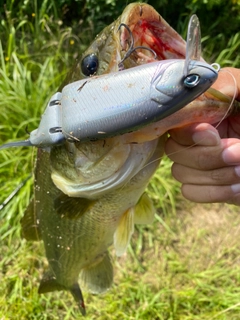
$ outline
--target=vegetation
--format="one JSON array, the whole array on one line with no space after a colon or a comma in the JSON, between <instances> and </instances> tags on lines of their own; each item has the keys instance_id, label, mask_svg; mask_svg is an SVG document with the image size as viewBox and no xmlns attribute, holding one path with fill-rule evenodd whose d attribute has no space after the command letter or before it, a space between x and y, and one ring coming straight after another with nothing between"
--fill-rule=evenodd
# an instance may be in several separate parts
<instances>
[{"instance_id":1,"label":"vegetation","mask_svg":"<svg viewBox=\"0 0 240 320\"><path fill-rule=\"evenodd\" d=\"M106 295L94 296L85 294L88 314L87 319L177 319L181 320L204 319L239 320L240 302L240 255L239 238L240 218L234 207L213 205L197 206L183 200L180 194L179 186L171 177L170 169L171 164L167 159L163 159L163 164L154 177L148 191L153 199L158 210L154 225L137 227L128 254L119 259L114 258L116 274L114 287ZM6 0L0 11L0 144L27 137L26 129L30 131L37 127L39 119L49 98L63 80L66 73L79 53L83 51L98 32L120 14L126 3L114 0L87 0L83 1L63 0ZM32 194L32 181L31 178L9 204L1 210L0 231L1 246L0 257L0 320L17 319L74 319L80 317L69 293L59 292L39 296L37 292L40 278L47 265L42 243L28 243L21 238L20 220ZM186 27L191 13L197 12L201 23L205 59L226 66L239 66L240 34L239 30L240 4L239 0L184 0L171 0L171 7L166 0L160 1L149 1L180 34L186 36ZM34 163L35 150L27 148L13 148L0 151L0 204L32 171Z\"/></svg>"}]
</instances>

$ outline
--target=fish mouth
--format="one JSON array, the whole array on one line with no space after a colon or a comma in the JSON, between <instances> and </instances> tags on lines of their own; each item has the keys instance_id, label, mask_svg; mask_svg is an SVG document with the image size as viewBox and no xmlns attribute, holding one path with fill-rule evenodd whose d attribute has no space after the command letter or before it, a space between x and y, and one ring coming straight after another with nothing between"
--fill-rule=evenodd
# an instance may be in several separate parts
<instances>
[{"instance_id":1,"label":"fish mouth","mask_svg":"<svg viewBox=\"0 0 240 320\"><path fill-rule=\"evenodd\" d=\"M83 53L81 58L69 73L67 77L59 88L60 92L64 86L80 79L86 78L87 75L82 71L81 64L84 58L91 55L95 55L98 60L98 68L93 75L100 75L120 71L119 64L124 60L121 67L126 69L158 60L175 59L185 59L186 53L186 43L182 37L169 25L153 7L147 4L139 3L132 3L127 6L120 17L109 26L106 27L101 33L97 35L95 39L85 52ZM129 51L131 52L125 60L124 58Z\"/></svg>"},{"instance_id":2,"label":"fish mouth","mask_svg":"<svg viewBox=\"0 0 240 320\"><path fill-rule=\"evenodd\" d=\"M164 20L154 8L147 4L131 4L126 7L121 16L120 22L122 25L119 31L119 42L121 50L121 56L123 56L129 49L131 45L131 38L134 38L134 48L139 47L138 49L134 50L130 57L131 62L137 64L143 64L154 61L155 59L159 60L172 59L184 59L186 54L186 43L180 35ZM144 49L149 47L152 51ZM153 50L157 56L154 58ZM124 28L124 24L128 27L129 28ZM130 62L126 67L130 67ZM131 34L128 34L130 30Z\"/></svg>"}]
</instances>

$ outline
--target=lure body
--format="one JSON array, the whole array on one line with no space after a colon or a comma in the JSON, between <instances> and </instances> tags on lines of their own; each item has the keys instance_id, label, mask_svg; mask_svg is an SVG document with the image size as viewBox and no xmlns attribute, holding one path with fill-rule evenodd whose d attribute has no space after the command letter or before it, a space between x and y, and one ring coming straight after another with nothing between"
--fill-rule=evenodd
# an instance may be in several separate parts
<instances>
[{"instance_id":1,"label":"lure body","mask_svg":"<svg viewBox=\"0 0 240 320\"><path fill-rule=\"evenodd\" d=\"M183 59L171 59L173 60L158 61L110 74L92 77L71 83L63 88L62 92L58 92L51 98L42 118L38 129L31 132L29 141L33 146L44 147L60 144L66 139L70 141L96 140L121 134L138 129L153 122L163 119L182 108L208 89L217 78L218 72L208 63L193 60L189 61L187 77L183 74L185 62Z\"/></svg>"},{"instance_id":2,"label":"lure body","mask_svg":"<svg viewBox=\"0 0 240 320\"><path fill-rule=\"evenodd\" d=\"M219 70L201 60L201 39L199 22L197 16L193 15L190 19L187 38L186 59L173 59L157 61L137 66L132 68L98 76L93 76L67 84L58 92L52 96L43 114L38 128L32 131L28 140L8 143L0 146L1 149L13 146L23 146L50 147L63 144L65 140L75 142L80 141L99 140L138 130L150 124L168 117L188 104L203 93L216 81ZM122 69L124 60L128 58L132 52L138 48L145 48L140 46L130 50L118 65ZM119 26L124 25L131 35L129 27L121 22Z\"/></svg>"}]
</instances>

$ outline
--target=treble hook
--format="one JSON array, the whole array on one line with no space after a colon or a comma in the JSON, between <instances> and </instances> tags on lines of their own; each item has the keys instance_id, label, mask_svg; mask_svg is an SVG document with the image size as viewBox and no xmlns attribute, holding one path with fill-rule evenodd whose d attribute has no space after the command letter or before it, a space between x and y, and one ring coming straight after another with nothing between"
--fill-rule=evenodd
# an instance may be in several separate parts
<instances>
[{"instance_id":1,"label":"treble hook","mask_svg":"<svg viewBox=\"0 0 240 320\"><path fill-rule=\"evenodd\" d=\"M119 63L118 65L119 69L119 71L123 70L124 68L123 62L135 51L138 49L144 49L149 51L154 54L154 59L158 58L156 53L153 49L143 46L138 46L134 48L134 38L132 33L130 29L127 24L121 23L118 28L117 31L119 31L122 26L126 28L130 36L131 40L130 44L129 49L126 53L125 55Z\"/></svg>"}]
</instances>

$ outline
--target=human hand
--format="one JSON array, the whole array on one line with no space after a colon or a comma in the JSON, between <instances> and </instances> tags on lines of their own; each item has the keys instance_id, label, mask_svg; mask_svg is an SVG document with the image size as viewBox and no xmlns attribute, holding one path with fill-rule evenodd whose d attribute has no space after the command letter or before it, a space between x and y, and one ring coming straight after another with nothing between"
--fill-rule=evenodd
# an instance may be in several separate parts
<instances>
[{"instance_id":1,"label":"human hand","mask_svg":"<svg viewBox=\"0 0 240 320\"><path fill-rule=\"evenodd\" d=\"M171 130L170 135L165 147L165 152L174 163L172 167L172 173L175 178L182 183L182 193L188 199L195 202L225 202L240 205L240 116L233 116L226 119L219 125L217 129L207 123L195 124L188 127ZM228 85L230 81L227 76L221 78L216 85L215 88L219 89L223 87L222 92L233 95L234 87ZM240 85L240 70L232 69L237 73L239 87ZM236 98L239 99L239 94Z\"/></svg>"}]
</instances>

